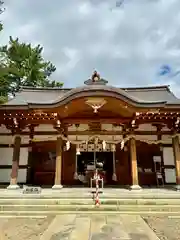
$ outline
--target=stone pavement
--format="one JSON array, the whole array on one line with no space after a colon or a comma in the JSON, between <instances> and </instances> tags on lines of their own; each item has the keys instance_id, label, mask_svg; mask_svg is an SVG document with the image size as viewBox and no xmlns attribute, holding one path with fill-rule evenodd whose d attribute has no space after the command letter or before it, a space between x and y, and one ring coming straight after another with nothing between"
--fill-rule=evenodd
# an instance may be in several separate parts
<instances>
[{"instance_id":1,"label":"stone pavement","mask_svg":"<svg viewBox=\"0 0 180 240\"><path fill-rule=\"evenodd\" d=\"M70 215L59 215L54 218L49 227L40 238L40 240L91 240L121 240L157 240L159 239L155 234L144 221L140 216L120 215L122 216L114 215L108 215L100 214L96 215L80 214L74 214Z\"/></svg>"},{"instance_id":2,"label":"stone pavement","mask_svg":"<svg viewBox=\"0 0 180 240\"><path fill-rule=\"evenodd\" d=\"M70 188L63 188L59 190L52 189L50 188L42 189L42 192L39 194L23 194L23 190L22 189L14 190L0 189L0 198L33 198L31 197L38 198L88 198L92 197L91 189L89 188L77 188L74 187ZM140 198L138 199L145 198L180 198L180 191L176 191L171 188L170 189L166 188L144 188L140 190L131 190L123 188L104 188L103 190L103 194L100 194L100 197L105 198Z\"/></svg>"}]
</instances>

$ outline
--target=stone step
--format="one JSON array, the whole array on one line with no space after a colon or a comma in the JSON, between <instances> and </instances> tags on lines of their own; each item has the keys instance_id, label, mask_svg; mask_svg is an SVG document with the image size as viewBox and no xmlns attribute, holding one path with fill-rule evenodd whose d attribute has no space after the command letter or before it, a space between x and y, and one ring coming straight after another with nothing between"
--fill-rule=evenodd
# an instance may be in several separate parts
<instances>
[{"instance_id":1,"label":"stone step","mask_svg":"<svg viewBox=\"0 0 180 240\"><path fill-rule=\"evenodd\" d=\"M50 194L24 194L12 191L12 190L8 192L4 192L1 194L0 199L43 199L65 199L69 198L74 199L88 199L92 198L92 193L84 193L84 194L76 192L73 193L73 189L72 192L65 193L59 192L55 193L53 192ZM149 193L141 193L141 191L139 191L135 193L128 192L128 194L126 193L117 193L111 194L107 193L99 194L100 198L106 199L109 200L116 198L121 199L180 199L180 191L178 192L172 192L168 194L166 193L153 193L155 194Z\"/></svg>"},{"instance_id":2,"label":"stone step","mask_svg":"<svg viewBox=\"0 0 180 240\"><path fill-rule=\"evenodd\" d=\"M0 206L3 205L9 205L13 206L14 205L93 205L95 201L91 198L87 199L75 199L71 198L63 199L36 199L34 198L30 199L26 199L20 198L22 199L0 199ZM160 206L169 205L175 205L180 206L180 199L115 199L117 198L111 199L106 199L100 198L101 205L132 205L136 206L143 205L156 205Z\"/></svg>"},{"instance_id":3,"label":"stone step","mask_svg":"<svg viewBox=\"0 0 180 240\"><path fill-rule=\"evenodd\" d=\"M45 217L51 215L55 216L53 215L70 214L87 214L87 210L83 210L79 211L75 210L59 211L27 211L23 210L25 211L0 211L0 218L10 217L16 216L21 217L19 216L25 217L27 218L28 216L39 217ZM165 216L172 216L170 217L177 216L179 219L180 213L180 212L175 211L171 212L167 211L121 211L117 210L115 211L111 211L99 209L98 211L94 209L88 211L88 215L91 214L109 214L107 215L115 214L122 215L120 214L127 215L138 215L145 216L149 215L160 216L158 215Z\"/></svg>"},{"instance_id":4,"label":"stone step","mask_svg":"<svg viewBox=\"0 0 180 240\"><path fill-rule=\"evenodd\" d=\"M64 205L60 204L62 205L1 205L0 208L0 212L13 211L21 212L22 211L31 212L38 211L36 212L45 211L49 212L54 211L58 211L56 212L63 211L119 211L124 212L128 211L135 212L139 212L144 211L149 212L154 211L154 212L158 211L163 212L179 212L180 215L180 206L178 205L163 205L165 206L157 205L140 205L136 206L132 205L101 205L98 207L93 204L83 205Z\"/></svg>"}]
</instances>

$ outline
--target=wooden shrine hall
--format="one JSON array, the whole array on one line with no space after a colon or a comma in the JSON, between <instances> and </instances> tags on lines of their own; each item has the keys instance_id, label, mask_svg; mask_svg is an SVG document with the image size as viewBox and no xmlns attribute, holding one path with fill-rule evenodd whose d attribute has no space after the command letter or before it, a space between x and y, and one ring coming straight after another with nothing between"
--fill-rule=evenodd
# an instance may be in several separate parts
<instances>
[{"instance_id":1,"label":"wooden shrine hall","mask_svg":"<svg viewBox=\"0 0 180 240\"><path fill-rule=\"evenodd\" d=\"M108 81L104 79L95 71L90 79L84 82L84 86L71 89L63 88L34 88L30 87L22 88L15 96L6 103L0 106L0 184L5 186L9 189L17 189L22 184L51 187L59 190L63 186L90 186L90 180L95 169L98 169L100 175L104 182L104 186L130 187L132 189L139 189L144 186L159 186L170 185L180 190L180 154L179 135L180 113L180 100L170 90L168 86L162 86L135 88L119 88L108 85Z\"/></svg>"}]
</instances>

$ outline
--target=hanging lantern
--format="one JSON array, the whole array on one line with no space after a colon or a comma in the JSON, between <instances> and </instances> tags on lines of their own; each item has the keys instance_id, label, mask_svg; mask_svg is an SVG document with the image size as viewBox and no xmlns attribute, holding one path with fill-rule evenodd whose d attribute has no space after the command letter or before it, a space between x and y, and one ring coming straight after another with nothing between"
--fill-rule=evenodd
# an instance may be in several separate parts
<instances>
[{"instance_id":1,"label":"hanging lantern","mask_svg":"<svg viewBox=\"0 0 180 240\"><path fill-rule=\"evenodd\" d=\"M106 142L103 140L102 144L103 150L106 150Z\"/></svg>"},{"instance_id":2,"label":"hanging lantern","mask_svg":"<svg viewBox=\"0 0 180 240\"><path fill-rule=\"evenodd\" d=\"M81 154L80 151L79 144L76 149L76 155L80 155Z\"/></svg>"},{"instance_id":3,"label":"hanging lantern","mask_svg":"<svg viewBox=\"0 0 180 240\"><path fill-rule=\"evenodd\" d=\"M116 145L114 144L112 144L111 148L113 153L114 152L116 151Z\"/></svg>"},{"instance_id":4,"label":"hanging lantern","mask_svg":"<svg viewBox=\"0 0 180 240\"><path fill-rule=\"evenodd\" d=\"M66 150L68 151L70 148L70 141L67 141L66 144Z\"/></svg>"}]
</instances>

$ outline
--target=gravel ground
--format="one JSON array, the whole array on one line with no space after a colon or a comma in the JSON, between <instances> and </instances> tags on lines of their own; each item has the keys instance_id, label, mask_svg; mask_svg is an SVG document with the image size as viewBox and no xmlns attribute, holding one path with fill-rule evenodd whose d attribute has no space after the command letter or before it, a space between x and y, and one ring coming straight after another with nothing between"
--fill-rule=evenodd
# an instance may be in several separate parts
<instances>
[{"instance_id":1,"label":"gravel ground","mask_svg":"<svg viewBox=\"0 0 180 240\"><path fill-rule=\"evenodd\" d=\"M171 217L164 216L164 217L153 216L149 216L147 217L143 217L144 219L159 238L161 240L180 240L180 216L179 218Z\"/></svg>"},{"instance_id":2,"label":"gravel ground","mask_svg":"<svg viewBox=\"0 0 180 240\"><path fill-rule=\"evenodd\" d=\"M49 217L49 216L46 218L40 218L42 219L34 218L22 218L14 219L16 218L5 219L1 227L2 227L0 239L7 240L39 240L42 233L46 230L53 219L55 217Z\"/></svg>"}]
</instances>

